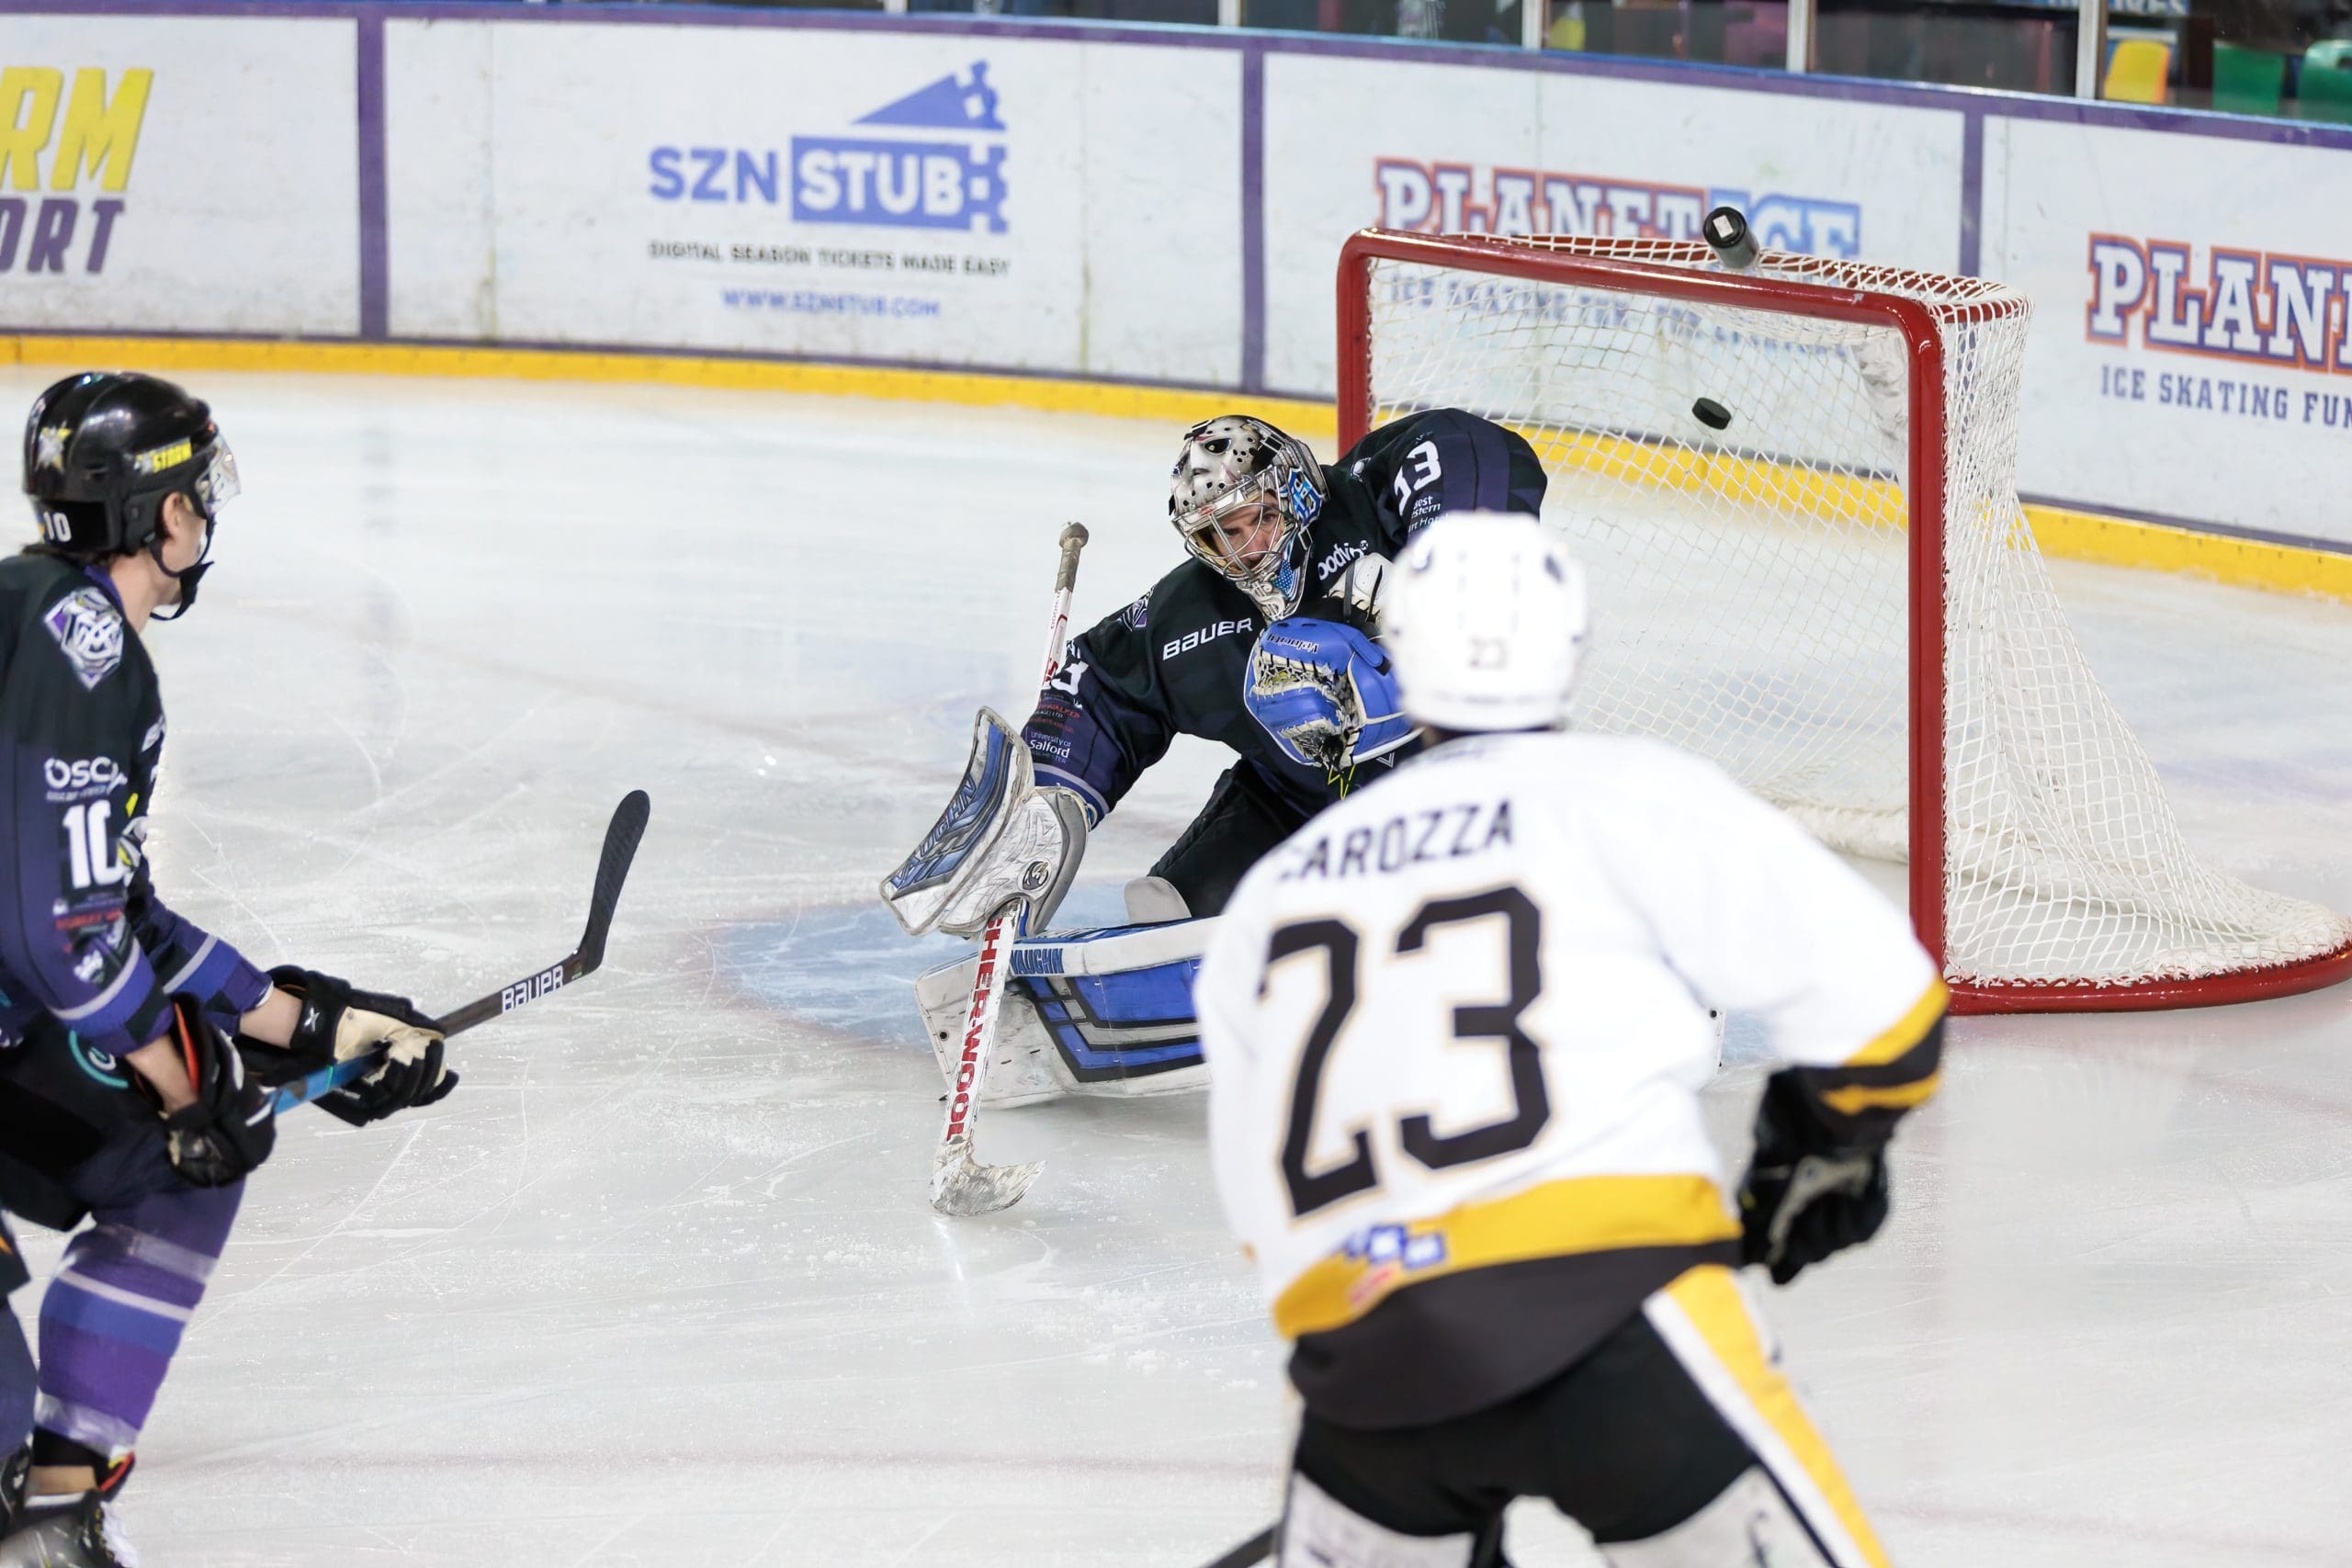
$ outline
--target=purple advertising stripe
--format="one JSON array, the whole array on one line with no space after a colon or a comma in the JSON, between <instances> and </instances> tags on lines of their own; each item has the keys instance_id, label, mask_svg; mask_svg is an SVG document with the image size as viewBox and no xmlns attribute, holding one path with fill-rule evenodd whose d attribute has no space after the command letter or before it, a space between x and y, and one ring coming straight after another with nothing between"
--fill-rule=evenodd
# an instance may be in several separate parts
<instances>
[{"instance_id":1,"label":"purple advertising stripe","mask_svg":"<svg viewBox=\"0 0 2352 1568\"><path fill-rule=\"evenodd\" d=\"M1243 390L1261 393L1265 380L1265 322L1267 272L1265 260L1264 151L1264 58L1262 49L1252 45L1242 51L1240 124L1242 338L1240 373Z\"/></svg>"},{"instance_id":2,"label":"purple advertising stripe","mask_svg":"<svg viewBox=\"0 0 2352 1568\"><path fill-rule=\"evenodd\" d=\"M379 342L388 336L390 277L385 106L385 39L382 11L371 7L357 16L356 74L359 337Z\"/></svg>"},{"instance_id":3,"label":"purple advertising stripe","mask_svg":"<svg viewBox=\"0 0 2352 1568\"><path fill-rule=\"evenodd\" d=\"M1961 231L1958 272L1964 276L1982 276L1981 254L1984 206L1983 197L1984 116L1973 107L1963 116L1960 218Z\"/></svg>"}]
</instances>

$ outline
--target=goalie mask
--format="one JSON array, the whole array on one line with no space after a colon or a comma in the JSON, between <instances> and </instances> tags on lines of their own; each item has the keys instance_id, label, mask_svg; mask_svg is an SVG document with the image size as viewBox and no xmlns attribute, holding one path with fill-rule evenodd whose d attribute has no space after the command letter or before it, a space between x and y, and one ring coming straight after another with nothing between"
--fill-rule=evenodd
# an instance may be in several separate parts
<instances>
[{"instance_id":1,"label":"goalie mask","mask_svg":"<svg viewBox=\"0 0 2352 1568\"><path fill-rule=\"evenodd\" d=\"M1322 468L1306 444L1256 417L1227 414L1188 430L1171 476L1170 515L1188 552L1247 592L1271 621L1293 614L1303 596L1308 529L1326 502Z\"/></svg>"}]
</instances>

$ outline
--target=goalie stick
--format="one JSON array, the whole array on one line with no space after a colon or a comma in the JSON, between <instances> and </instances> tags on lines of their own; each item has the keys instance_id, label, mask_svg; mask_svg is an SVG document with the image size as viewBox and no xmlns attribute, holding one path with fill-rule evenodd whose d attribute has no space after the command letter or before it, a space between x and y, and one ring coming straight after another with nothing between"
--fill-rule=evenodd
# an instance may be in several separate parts
<instances>
[{"instance_id":1,"label":"goalie stick","mask_svg":"<svg viewBox=\"0 0 2352 1568\"><path fill-rule=\"evenodd\" d=\"M636 789L621 800L608 825L597 868L587 922L577 948L564 959L516 980L436 1020L435 1025L445 1036L453 1036L578 980L600 967L619 894L650 818L650 798L644 791ZM380 1053L372 1053L284 1080L264 1079L274 1087L273 1111L280 1114L364 1076L380 1065Z\"/></svg>"},{"instance_id":2,"label":"goalie stick","mask_svg":"<svg viewBox=\"0 0 2352 1568\"><path fill-rule=\"evenodd\" d=\"M982 932L971 1000L966 1017L957 1071L947 1099L944 1123L933 1158L929 1191L933 1208L943 1214L970 1216L1001 1211L1020 1201L1043 1169L1042 1161L999 1167L983 1166L973 1157L972 1144L982 1071L993 1044L1000 1010L1007 949L1021 934L1028 900L1016 897L1004 902L989 918ZM1079 557L1090 536L1083 525L1072 522L1062 530L1042 682L1051 679L1060 662Z\"/></svg>"}]
</instances>

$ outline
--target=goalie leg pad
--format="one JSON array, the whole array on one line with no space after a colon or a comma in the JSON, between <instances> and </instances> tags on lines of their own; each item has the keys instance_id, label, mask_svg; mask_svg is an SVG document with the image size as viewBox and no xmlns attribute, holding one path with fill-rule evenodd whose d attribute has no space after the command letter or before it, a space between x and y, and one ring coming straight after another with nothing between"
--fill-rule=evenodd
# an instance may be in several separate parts
<instances>
[{"instance_id":1,"label":"goalie leg pad","mask_svg":"<svg viewBox=\"0 0 2352 1568\"><path fill-rule=\"evenodd\" d=\"M1128 1098L1196 1089L1206 1077L1191 998L1192 982L1215 922L1198 919L1144 926L1046 934L1012 944L994 1051L983 1070L981 1105L1016 1105L1068 1094ZM964 1012L978 966L976 957L930 971L917 980L917 1002L944 1075L951 1079L959 1063Z\"/></svg>"},{"instance_id":2,"label":"goalie leg pad","mask_svg":"<svg viewBox=\"0 0 2352 1568\"><path fill-rule=\"evenodd\" d=\"M1478 1537L1469 1532L1436 1537L1405 1535L1366 1518L1337 1501L1305 1475L1293 1472L1274 1559L1275 1568L1474 1568Z\"/></svg>"}]
</instances>

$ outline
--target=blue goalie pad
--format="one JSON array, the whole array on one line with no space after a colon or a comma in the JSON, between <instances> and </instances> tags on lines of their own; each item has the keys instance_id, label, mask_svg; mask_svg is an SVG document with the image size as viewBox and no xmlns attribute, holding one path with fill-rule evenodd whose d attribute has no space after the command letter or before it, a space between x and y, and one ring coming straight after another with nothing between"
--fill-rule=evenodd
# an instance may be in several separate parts
<instances>
[{"instance_id":1,"label":"blue goalie pad","mask_svg":"<svg viewBox=\"0 0 2352 1568\"><path fill-rule=\"evenodd\" d=\"M1204 1082L1204 1066L1192 999L1193 985L1214 918L1156 924L1046 933L1016 942L1007 960L1012 983L1005 990L995 1050L983 1073L981 1103L1010 1106L1069 1094L1131 1097L1195 1088ZM931 970L917 981L918 1004L944 1075L953 1072L948 1048L960 1043L963 1018L977 964L973 959Z\"/></svg>"}]
</instances>

